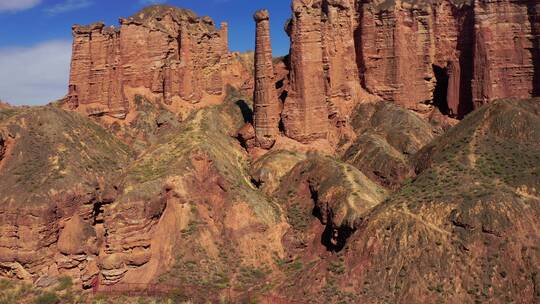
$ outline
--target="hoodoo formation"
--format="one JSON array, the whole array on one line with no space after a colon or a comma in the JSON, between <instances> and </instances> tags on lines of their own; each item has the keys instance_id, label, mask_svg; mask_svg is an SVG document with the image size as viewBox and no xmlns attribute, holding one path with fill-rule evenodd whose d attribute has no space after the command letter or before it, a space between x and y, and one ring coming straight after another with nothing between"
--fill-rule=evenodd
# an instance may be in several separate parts
<instances>
[{"instance_id":1,"label":"hoodoo formation","mask_svg":"<svg viewBox=\"0 0 540 304\"><path fill-rule=\"evenodd\" d=\"M255 13L254 18L256 25L255 71L255 81L254 96L253 100L254 104L253 108L254 114L254 125L256 132L256 140L258 145L263 148L268 149L272 147L279 133L280 111L280 105L276 93L275 86L273 62L270 34L269 14L267 10L260 10Z\"/></svg>"}]
</instances>

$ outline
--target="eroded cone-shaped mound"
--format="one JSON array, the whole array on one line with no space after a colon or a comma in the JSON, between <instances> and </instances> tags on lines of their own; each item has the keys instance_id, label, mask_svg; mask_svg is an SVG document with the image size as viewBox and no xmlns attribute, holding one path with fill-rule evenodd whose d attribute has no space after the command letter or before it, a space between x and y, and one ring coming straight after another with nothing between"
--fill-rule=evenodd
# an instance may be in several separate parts
<instances>
[{"instance_id":1,"label":"eroded cone-shaped mound","mask_svg":"<svg viewBox=\"0 0 540 304\"><path fill-rule=\"evenodd\" d=\"M436 134L442 131L411 111L388 102L376 102L372 103L361 104L356 108L352 118L351 125L356 135L356 139L348 146L342 156L342 160L355 166L373 180L377 181L382 186L394 190L399 188L405 180L415 177L414 165L409 158L435 138Z\"/></svg>"},{"instance_id":2,"label":"eroded cone-shaped mound","mask_svg":"<svg viewBox=\"0 0 540 304\"><path fill-rule=\"evenodd\" d=\"M323 265L304 270L297 280L303 286L312 281L307 291L324 297L324 302L353 298L355 302L440 302L504 301L511 300L533 303L539 300L537 274L540 267L539 237L540 197L538 191L540 187L540 140L540 102L536 100L498 101L475 112L454 128L418 153L420 176L370 212L349 240L340 258L336 258L326 270ZM331 286L334 293L324 293Z\"/></svg>"},{"instance_id":3,"label":"eroded cone-shaped mound","mask_svg":"<svg viewBox=\"0 0 540 304\"><path fill-rule=\"evenodd\" d=\"M283 250L280 242L286 226L281 217L279 207L264 195L251 182L247 171L248 154L232 136L244 121L235 99L230 98L225 104L201 110L195 113L178 134L155 146L133 164L127 172L122 186L123 192L114 205L106 209L105 226L109 235L106 244L108 251L99 259L115 261L102 267L103 280L104 284L123 283L148 283L161 279L185 289L185 293L200 298L213 300L229 286L240 288L265 285L266 274L251 280L242 279L242 271L268 273L274 266L273 255L283 256ZM146 257L140 261L139 256Z\"/></svg>"},{"instance_id":4,"label":"eroded cone-shaped mound","mask_svg":"<svg viewBox=\"0 0 540 304\"><path fill-rule=\"evenodd\" d=\"M282 180L275 194L286 210L288 221L292 228L284 243L293 242L287 246L293 251L296 246L302 247L302 242L307 242L314 238L314 243L318 243L317 237L322 237L322 244L330 251L338 251L342 249L347 239L368 211L384 200L387 194L386 190L369 179L354 167L340 162L328 157L310 153L305 160L298 162ZM318 229L325 230L322 235L316 235ZM311 248L316 252L318 248Z\"/></svg>"}]
</instances>

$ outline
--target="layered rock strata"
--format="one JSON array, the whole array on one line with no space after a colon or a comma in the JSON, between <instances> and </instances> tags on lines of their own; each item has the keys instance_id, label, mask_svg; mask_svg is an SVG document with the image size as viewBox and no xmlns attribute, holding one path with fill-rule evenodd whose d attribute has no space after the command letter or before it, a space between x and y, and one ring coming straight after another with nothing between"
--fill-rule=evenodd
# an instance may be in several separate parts
<instances>
[{"instance_id":1,"label":"layered rock strata","mask_svg":"<svg viewBox=\"0 0 540 304\"><path fill-rule=\"evenodd\" d=\"M97 23L87 26L73 26L74 43L67 105L71 108L78 108L87 115L108 115L122 119L128 114L130 106L129 91L137 90L160 97L168 105L174 101L199 102L205 95L221 96L225 87L222 74L233 55L228 52L227 24L222 23L221 29L216 29L211 18L196 16L192 11L165 6L151 6L129 18L120 20L120 27L107 27L102 23Z\"/></svg>"},{"instance_id":2,"label":"layered rock strata","mask_svg":"<svg viewBox=\"0 0 540 304\"><path fill-rule=\"evenodd\" d=\"M429 113L435 108L452 117L461 118L480 105L497 99L511 97L531 97L539 94L539 22L537 1L488 0L386 1L317 0L313 1L294 0L292 5L293 17L287 26L291 38L290 89L283 115L286 134L293 139L310 139L309 130L305 132L303 124L314 126L323 133L322 121L326 121L327 117L334 118L338 127L349 120L348 114L355 102L378 98L393 102L421 113ZM303 115L305 108L310 108L310 114ZM327 111L322 109L325 102Z\"/></svg>"},{"instance_id":3,"label":"layered rock strata","mask_svg":"<svg viewBox=\"0 0 540 304\"><path fill-rule=\"evenodd\" d=\"M476 106L498 99L508 97L527 98L538 93L539 80L538 75L538 48L539 38L538 29L539 25L538 14L539 5L536 1L484 0L486 1L476 1L474 5L475 21L475 48L474 67L475 71L473 83L474 102Z\"/></svg>"},{"instance_id":4,"label":"layered rock strata","mask_svg":"<svg viewBox=\"0 0 540 304\"><path fill-rule=\"evenodd\" d=\"M288 33L291 39L291 45L290 58L291 62L290 81L290 91L284 105L282 117L285 133L290 138L303 142L307 142L326 137L328 130L328 111L326 103L322 45L321 28L321 9L320 0L313 3L305 3L301 1L293 1L293 17L288 25Z\"/></svg>"},{"instance_id":5,"label":"layered rock strata","mask_svg":"<svg viewBox=\"0 0 540 304\"><path fill-rule=\"evenodd\" d=\"M97 265L99 249L103 241L103 214L102 206L113 201L116 193L113 185L118 172L126 166L131 157L131 151L117 139L80 115L51 107L17 108L0 111L0 277L34 282L38 286L47 286L51 281L62 275L69 275L77 285L89 286L99 272Z\"/></svg>"},{"instance_id":6,"label":"layered rock strata","mask_svg":"<svg viewBox=\"0 0 540 304\"><path fill-rule=\"evenodd\" d=\"M254 125L256 132L256 141L259 146L266 149L271 148L280 132L279 130L280 114L281 107L276 94L275 85L272 52L270 37L269 12L265 10L255 12L254 18L256 25L255 73L254 108Z\"/></svg>"}]
</instances>

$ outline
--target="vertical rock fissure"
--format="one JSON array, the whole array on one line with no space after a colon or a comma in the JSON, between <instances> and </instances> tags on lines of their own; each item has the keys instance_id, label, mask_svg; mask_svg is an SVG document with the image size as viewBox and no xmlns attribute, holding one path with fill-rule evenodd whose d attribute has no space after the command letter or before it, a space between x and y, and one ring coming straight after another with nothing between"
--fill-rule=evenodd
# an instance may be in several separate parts
<instances>
[{"instance_id":1,"label":"vertical rock fissure","mask_svg":"<svg viewBox=\"0 0 540 304\"><path fill-rule=\"evenodd\" d=\"M363 48L363 38L362 40L363 35L364 15L364 11L363 7L364 3L359 3L358 12L359 16L358 17L359 19L357 28L354 31L354 44L356 56L356 64L358 71L360 84L363 89L369 92L369 90L366 84L365 72L366 68L366 63L364 57L365 56Z\"/></svg>"},{"instance_id":2,"label":"vertical rock fissure","mask_svg":"<svg viewBox=\"0 0 540 304\"><path fill-rule=\"evenodd\" d=\"M447 68L443 68L433 64L433 71L436 79L436 83L435 88L433 95L433 103L444 115L448 115L449 111L448 104L448 98L447 100L448 92L449 76Z\"/></svg>"},{"instance_id":3,"label":"vertical rock fissure","mask_svg":"<svg viewBox=\"0 0 540 304\"><path fill-rule=\"evenodd\" d=\"M460 119L462 118L473 110L472 82L474 75L474 12L473 8L469 6L464 13L463 27L458 35L458 44L457 46L460 53L459 59L460 73L460 82L459 101L456 117Z\"/></svg>"},{"instance_id":4,"label":"vertical rock fissure","mask_svg":"<svg viewBox=\"0 0 540 304\"><path fill-rule=\"evenodd\" d=\"M0 166L4 157L6 149L6 142L2 136L0 133Z\"/></svg>"},{"instance_id":5,"label":"vertical rock fissure","mask_svg":"<svg viewBox=\"0 0 540 304\"><path fill-rule=\"evenodd\" d=\"M103 224L104 222L103 214L104 212L103 206L106 205L102 202L101 202L98 201L93 203L92 218L93 223L92 225L94 226L98 224Z\"/></svg>"}]
</instances>

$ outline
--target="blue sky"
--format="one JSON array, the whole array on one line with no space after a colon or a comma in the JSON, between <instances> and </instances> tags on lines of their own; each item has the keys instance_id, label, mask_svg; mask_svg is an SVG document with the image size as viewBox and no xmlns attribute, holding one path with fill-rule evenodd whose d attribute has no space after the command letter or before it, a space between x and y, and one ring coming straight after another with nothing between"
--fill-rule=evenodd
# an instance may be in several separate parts
<instances>
[{"instance_id":1,"label":"blue sky","mask_svg":"<svg viewBox=\"0 0 540 304\"><path fill-rule=\"evenodd\" d=\"M245 51L254 49L254 23L251 15L258 9L265 8L270 10L273 48L275 56L287 54L290 42L283 29L284 24L290 15L290 0L169 0L165 1L151 0L0 0L0 74L0 99L15 104L43 104L64 96L67 88L71 50L71 26L76 23L87 24L97 21L103 21L109 25L118 25L118 17L128 17L147 5L158 2L191 9L201 16L206 15L212 17L217 24L224 20L229 23L230 49L236 51Z\"/></svg>"}]
</instances>

